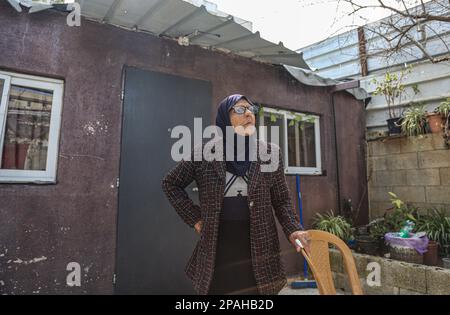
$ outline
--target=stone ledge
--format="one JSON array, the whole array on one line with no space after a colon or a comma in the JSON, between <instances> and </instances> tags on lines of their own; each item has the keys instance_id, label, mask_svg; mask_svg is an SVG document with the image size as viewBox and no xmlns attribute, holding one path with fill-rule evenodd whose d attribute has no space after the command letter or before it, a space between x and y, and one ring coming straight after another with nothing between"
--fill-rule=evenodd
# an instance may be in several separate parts
<instances>
[{"instance_id":1,"label":"stone ledge","mask_svg":"<svg viewBox=\"0 0 450 315\"><path fill-rule=\"evenodd\" d=\"M408 263L376 256L372 256L353 252L353 256L364 293L369 295L376 294L402 295L411 294L450 295L450 269ZM330 249L330 261L336 288L347 290L349 289L348 279L344 271L342 259L340 252L335 249ZM367 285L366 278L370 271L366 270L367 264L371 262L377 262L380 266L380 278L381 286L377 287L371 287Z\"/></svg>"}]
</instances>

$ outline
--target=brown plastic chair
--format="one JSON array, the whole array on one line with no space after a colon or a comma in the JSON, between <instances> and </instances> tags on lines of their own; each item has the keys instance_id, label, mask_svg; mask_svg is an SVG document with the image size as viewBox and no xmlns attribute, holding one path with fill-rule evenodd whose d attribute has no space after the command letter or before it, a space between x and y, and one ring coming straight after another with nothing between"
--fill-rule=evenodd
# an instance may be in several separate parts
<instances>
[{"instance_id":1,"label":"brown plastic chair","mask_svg":"<svg viewBox=\"0 0 450 315\"><path fill-rule=\"evenodd\" d=\"M322 295L336 295L336 290L334 284L330 265L329 250L329 244L333 244L340 252L343 258L344 265L348 276L352 292L355 295L362 295L363 293L357 272L356 266L350 249L341 239L330 233L317 230L309 230L311 238L311 253L309 256L304 249L302 253L309 265L316 281L319 292Z\"/></svg>"}]
</instances>

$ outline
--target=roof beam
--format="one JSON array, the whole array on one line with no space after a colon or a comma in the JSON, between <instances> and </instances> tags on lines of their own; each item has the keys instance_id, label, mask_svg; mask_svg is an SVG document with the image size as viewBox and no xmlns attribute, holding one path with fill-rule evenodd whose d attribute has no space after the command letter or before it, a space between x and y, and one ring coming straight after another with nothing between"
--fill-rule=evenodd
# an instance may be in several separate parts
<instances>
[{"instance_id":1,"label":"roof beam","mask_svg":"<svg viewBox=\"0 0 450 315\"><path fill-rule=\"evenodd\" d=\"M141 26L143 22L150 18L152 16L160 9L166 4L170 1L162 0L158 0L157 2L153 4L139 20L134 23L134 27L137 29Z\"/></svg>"},{"instance_id":2,"label":"roof beam","mask_svg":"<svg viewBox=\"0 0 450 315\"><path fill-rule=\"evenodd\" d=\"M201 5L200 7L194 10L194 11L183 17L172 25L163 31L158 34L159 36L167 33L179 26L187 22L195 17L200 14L207 11L204 5Z\"/></svg>"},{"instance_id":3,"label":"roof beam","mask_svg":"<svg viewBox=\"0 0 450 315\"><path fill-rule=\"evenodd\" d=\"M226 21L205 31L203 31L197 35L191 37L190 40L191 42L207 35L211 35L211 33L220 29L234 22L233 16L229 15Z\"/></svg>"}]
</instances>

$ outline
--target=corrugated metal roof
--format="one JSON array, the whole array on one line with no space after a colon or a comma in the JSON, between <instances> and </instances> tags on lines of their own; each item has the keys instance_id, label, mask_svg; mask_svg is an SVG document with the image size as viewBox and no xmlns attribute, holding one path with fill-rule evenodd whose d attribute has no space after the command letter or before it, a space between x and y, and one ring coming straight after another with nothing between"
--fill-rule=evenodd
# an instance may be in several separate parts
<instances>
[{"instance_id":1,"label":"corrugated metal roof","mask_svg":"<svg viewBox=\"0 0 450 315\"><path fill-rule=\"evenodd\" d=\"M76 0L81 6L82 15L89 19L118 26L137 31L143 31L159 36L164 36L177 39L181 37L189 38L189 44L198 45L209 48L222 50L259 61L277 64L285 64L302 68L310 69L303 59L302 54L284 47L282 43L275 44L262 38L259 32L254 33L240 23L241 21L230 15L221 14L215 11L211 11L211 7L207 8L205 1L190 1L201 6L199 6L180 0L149 0L145 1L129 0Z\"/></svg>"},{"instance_id":2,"label":"corrugated metal roof","mask_svg":"<svg viewBox=\"0 0 450 315\"><path fill-rule=\"evenodd\" d=\"M321 77L309 70L299 68L286 65L284 65L285 69L295 78L299 81L307 85L314 86L334 86L340 83L344 83L343 81L327 78ZM364 88L357 87L359 88L350 88L345 90L354 96L357 100L363 100L367 102L370 97Z\"/></svg>"},{"instance_id":3,"label":"corrugated metal roof","mask_svg":"<svg viewBox=\"0 0 450 315\"><path fill-rule=\"evenodd\" d=\"M302 48L297 51L303 51L303 57L308 64L313 68L318 75L335 79L354 78L361 76L361 70L359 52L358 32L356 28L341 34L336 35L321 41ZM371 31L371 29L376 29L381 23L393 18L398 19L397 27L401 27L408 19L400 19L400 15L396 14L380 20L365 25L363 30L366 41L366 52L367 64L369 73L380 71L398 65L426 59L421 50L410 42L406 45L404 49L394 53L388 58L381 53L388 48L386 42L381 35ZM446 54L449 50L450 40L450 23L438 21L427 21L423 29L426 34L425 48L431 56L437 56ZM443 8L445 8L449 0L440 0L438 1L430 1L425 3L426 12L435 12L439 15ZM422 34L417 27L413 27L409 32L412 37L417 39L421 38ZM391 34L383 35L391 38L395 35L391 29ZM421 3L416 7L411 9L422 7Z\"/></svg>"},{"instance_id":4,"label":"corrugated metal roof","mask_svg":"<svg viewBox=\"0 0 450 315\"><path fill-rule=\"evenodd\" d=\"M148 0L144 1L132 0L74 0L81 6L81 14L88 19L117 26L131 30L145 32L158 36L176 39L184 38L178 42L184 45L187 39L189 44L202 46L211 49L221 50L266 63L283 65L294 78L306 85L316 85L324 86L335 85L340 82L336 80L328 80L312 72L304 60L302 52L296 52L284 47L282 43L275 44L262 38L259 32L252 33L252 23L219 11L214 3L203 0ZM48 8L29 0L8 0L12 4L19 3L32 9L37 6L33 12ZM346 90L359 99L364 99L366 95L362 89ZM66 10L63 5L62 10Z\"/></svg>"}]
</instances>

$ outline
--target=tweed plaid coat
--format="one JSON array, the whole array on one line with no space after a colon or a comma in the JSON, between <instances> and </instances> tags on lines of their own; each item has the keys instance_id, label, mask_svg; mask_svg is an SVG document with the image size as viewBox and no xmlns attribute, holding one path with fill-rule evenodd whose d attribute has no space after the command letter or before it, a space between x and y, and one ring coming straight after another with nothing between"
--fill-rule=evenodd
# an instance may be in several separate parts
<instances>
[{"instance_id":1,"label":"tweed plaid coat","mask_svg":"<svg viewBox=\"0 0 450 315\"><path fill-rule=\"evenodd\" d=\"M163 190L171 204L184 222L192 228L201 219L203 222L199 240L185 268L186 273L198 294L207 295L214 271L216 248L218 236L220 213L224 196L226 169L225 161L194 161L181 161L166 175L162 182ZM259 159L252 162L249 171L248 202L250 213L250 239L253 270L259 293L267 295L277 294L286 284L286 278L285 271L280 258L280 246L273 212L281 225L287 240L292 232L302 229L297 216L293 209L289 190L286 181L281 153L279 153L279 165L275 172L261 172L260 166L264 163ZM194 204L183 189L195 180L198 186L199 198L199 205ZM264 145L269 153L275 145L259 140L257 145Z\"/></svg>"}]
</instances>

